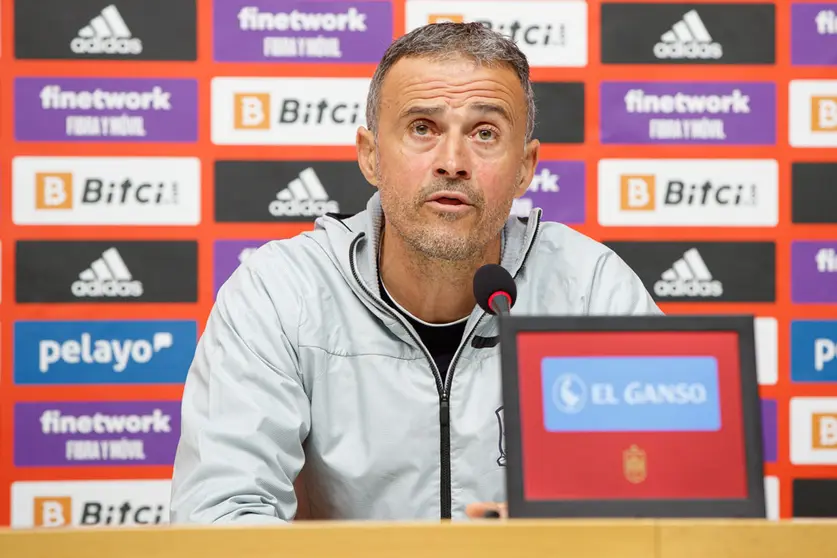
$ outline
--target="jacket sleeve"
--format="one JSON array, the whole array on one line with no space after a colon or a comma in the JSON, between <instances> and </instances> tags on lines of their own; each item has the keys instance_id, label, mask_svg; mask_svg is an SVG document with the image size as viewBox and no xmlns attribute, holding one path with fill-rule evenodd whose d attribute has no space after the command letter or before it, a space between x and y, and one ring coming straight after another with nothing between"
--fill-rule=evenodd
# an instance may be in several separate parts
<instances>
[{"instance_id":1,"label":"jacket sleeve","mask_svg":"<svg viewBox=\"0 0 837 558\"><path fill-rule=\"evenodd\" d=\"M615 252L608 250L598 260L588 296L588 313L592 315L662 315L663 313L658 307L638 276Z\"/></svg>"},{"instance_id":2,"label":"jacket sleeve","mask_svg":"<svg viewBox=\"0 0 837 558\"><path fill-rule=\"evenodd\" d=\"M310 403L301 381L296 350L298 345L299 301L291 292L283 291L280 313L258 274L250 265L253 255L238 268L220 290L200 340L184 386L181 415L181 434L173 470L170 518L172 524L192 523L280 524L294 519L298 503L293 484L304 463L303 445L310 428Z\"/></svg>"}]
</instances>

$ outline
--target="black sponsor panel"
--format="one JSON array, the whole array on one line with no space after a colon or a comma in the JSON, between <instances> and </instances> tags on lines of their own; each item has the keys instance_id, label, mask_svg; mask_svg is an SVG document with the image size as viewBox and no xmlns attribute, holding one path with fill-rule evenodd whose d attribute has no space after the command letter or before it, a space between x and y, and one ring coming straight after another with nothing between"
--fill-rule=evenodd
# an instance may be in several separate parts
<instances>
[{"instance_id":1,"label":"black sponsor panel","mask_svg":"<svg viewBox=\"0 0 837 558\"><path fill-rule=\"evenodd\" d=\"M369 199L375 193L375 188L367 182L355 161L241 161L223 160L215 162L215 221L220 222L311 222L326 213L354 214L364 210Z\"/></svg>"},{"instance_id":2,"label":"black sponsor panel","mask_svg":"<svg viewBox=\"0 0 837 558\"><path fill-rule=\"evenodd\" d=\"M829 224L837 223L837 163L803 163L797 162L792 164L792 223Z\"/></svg>"},{"instance_id":3,"label":"black sponsor panel","mask_svg":"<svg viewBox=\"0 0 837 558\"><path fill-rule=\"evenodd\" d=\"M197 59L197 31L196 0L70 0L15 0L15 32L14 45L16 59L140 60L175 61L193 61Z\"/></svg>"},{"instance_id":4,"label":"black sponsor panel","mask_svg":"<svg viewBox=\"0 0 837 558\"><path fill-rule=\"evenodd\" d=\"M585 84L578 82L536 82L532 84L536 106L536 121L534 133L534 139L538 139L542 143L562 143L566 144L585 143Z\"/></svg>"},{"instance_id":5,"label":"black sponsor panel","mask_svg":"<svg viewBox=\"0 0 837 558\"><path fill-rule=\"evenodd\" d=\"M635 271L655 300L661 302L775 302L775 242L646 242L612 241L605 243Z\"/></svg>"},{"instance_id":6,"label":"black sponsor panel","mask_svg":"<svg viewBox=\"0 0 837 558\"><path fill-rule=\"evenodd\" d=\"M120 303L197 302L197 241L23 241L16 242L15 259L15 295L17 303Z\"/></svg>"},{"instance_id":7,"label":"black sponsor panel","mask_svg":"<svg viewBox=\"0 0 837 558\"><path fill-rule=\"evenodd\" d=\"M793 479L792 490L792 517L807 518L837 518L837 479Z\"/></svg>"},{"instance_id":8,"label":"black sponsor panel","mask_svg":"<svg viewBox=\"0 0 837 558\"><path fill-rule=\"evenodd\" d=\"M653 4L639 3L604 3L602 7L601 40L601 62L610 64L775 64L775 4L688 3Z\"/></svg>"}]
</instances>

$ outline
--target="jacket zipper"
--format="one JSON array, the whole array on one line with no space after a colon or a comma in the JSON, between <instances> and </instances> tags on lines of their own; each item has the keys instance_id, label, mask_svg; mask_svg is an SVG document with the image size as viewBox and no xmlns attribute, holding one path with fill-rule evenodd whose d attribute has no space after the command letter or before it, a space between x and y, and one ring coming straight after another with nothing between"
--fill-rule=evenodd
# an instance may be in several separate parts
<instances>
[{"instance_id":1,"label":"jacket zipper","mask_svg":"<svg viewBox=\"0 0 837 558\"><path fill-rule=\"evenodd\" d=\"M436 382L440 401L440 448L441 470L441 492L440 497L441 519L451 519L452 513L452 496L450 438L450 392L455 367L461 355L486 313L482 313L467 334L457 350L448 369L445 382L442 382L441 375L431 355L421 340L414 335L408 323L400 315L381 304L358 275L355 264L355 252L357 244L366 234L361 232L353 241L350 247L350 267L355 280L369 297L375 302L379 309L400 322L413 340L420 347L428 361ZM518 269L513 278L515 279L525 263L539 232L540 219L537 220L531 240Z\"/></svg>"}]
</instances>

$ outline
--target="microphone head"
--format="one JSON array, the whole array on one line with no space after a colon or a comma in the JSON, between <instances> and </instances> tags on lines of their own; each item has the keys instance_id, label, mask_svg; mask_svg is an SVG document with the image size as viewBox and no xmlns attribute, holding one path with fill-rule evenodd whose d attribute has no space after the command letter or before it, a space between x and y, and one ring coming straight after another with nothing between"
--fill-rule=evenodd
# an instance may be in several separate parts
<instances>
[{"instance_id":1,"label":"microphone head","mask_svg":"<svg viewBox=\"0 0 837 558\"><path fill-rule=\"evenodd\" d=\"M512 277L508 271L500 265L494 264L486 264L478 269L475 274L473 283L474 293L477 302L483 310L490 314L495 314L489 303L491 298L495 293L502 292L507 294L509 298L509 309L514 305L516 298L516 285Z\"/></svg>"}]
</instances>

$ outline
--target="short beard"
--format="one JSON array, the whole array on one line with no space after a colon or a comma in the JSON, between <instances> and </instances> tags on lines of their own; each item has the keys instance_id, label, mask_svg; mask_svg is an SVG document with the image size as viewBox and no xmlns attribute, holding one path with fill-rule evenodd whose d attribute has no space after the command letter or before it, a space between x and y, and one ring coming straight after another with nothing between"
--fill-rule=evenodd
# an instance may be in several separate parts
<instances>
[{"instance_id":1,"label":"short beard","mask_svg":"<svg viewBox=\"0 0 837 558\"><path fill-rule=\"evenodd\" d=\"M487 246L501 231L509 215L513 198L502 207L486 208L485 200L482 192L473 188L467 181L452 179L437 179L420 191L413 199L406 199L399 196L387 187L380 170L380 166L376 165L376 178L385 215L388 223L412 250L424 260L443 263L452 268L469 267L472 262L481 258ZM473 231L469 234L452 234L444 222L455 222L459 217L454 214L438 214L433 217L439 221L432 223L421 223L414 218L418 213L429 196L444 189L466 195L477 211L478 220Z\"/></svg>"}]
</instances>

